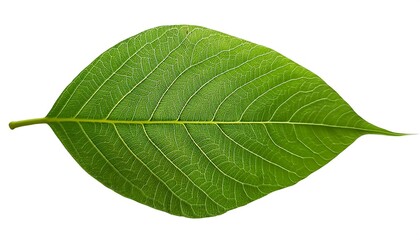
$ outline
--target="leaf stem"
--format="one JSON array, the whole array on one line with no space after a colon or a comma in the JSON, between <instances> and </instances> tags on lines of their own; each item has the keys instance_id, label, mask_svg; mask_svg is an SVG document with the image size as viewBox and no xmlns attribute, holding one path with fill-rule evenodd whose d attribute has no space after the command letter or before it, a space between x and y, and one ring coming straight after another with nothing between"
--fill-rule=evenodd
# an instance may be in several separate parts
<instances>
[{"instance_id":1,"label":"leaf stem","mask_svg":"<svg viewBox=\"0 0 420 240\"><path fill-rule=\"evenodd\" d=\"M48 120L50 119L46 118L33 118L35 119L30 119L18 121L13 121L9 123L9 125L10 129L14 129L19 127L31 125L44 123L48 123L49 122Z\"/></svg>"}]
</instances>

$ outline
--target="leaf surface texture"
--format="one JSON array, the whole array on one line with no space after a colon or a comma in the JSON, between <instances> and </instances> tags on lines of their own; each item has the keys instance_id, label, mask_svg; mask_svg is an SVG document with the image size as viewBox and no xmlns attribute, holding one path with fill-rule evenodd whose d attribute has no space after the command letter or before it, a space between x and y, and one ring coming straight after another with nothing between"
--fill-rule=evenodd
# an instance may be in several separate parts
<instances>
[{"instance_id":1,"label":"leaf surface texture","mask_svg":"<svg viewBox=\"0 0 420 240\"><path fill-rule=\"evenodd\" d=\"M189 217L206 217L218 215L248 203L276 190L295 184L330 161L360 136L370 133L393 135L388 131L377 127L363 120L337 93L315 74L273 50L220 32L197 26L178 25L153 28L125 40L106 51L85 68L63 92L45 119L74 158L90 175L119 194L168 213Z\"/></svg>"}]
</instances>

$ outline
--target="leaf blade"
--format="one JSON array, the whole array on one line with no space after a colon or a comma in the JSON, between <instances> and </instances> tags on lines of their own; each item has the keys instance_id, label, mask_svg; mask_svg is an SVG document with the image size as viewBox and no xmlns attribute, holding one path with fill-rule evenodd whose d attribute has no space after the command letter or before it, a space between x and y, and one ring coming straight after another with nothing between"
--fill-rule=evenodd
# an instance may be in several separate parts
<instances>
[{"instance_id":1,"label":"leaf blade","mask_svg":"<svg viewBox=\"0 0 420 240\"><path fill-rule=\"evenodd\" d=\"M359 137L369 133L399 135L366 122L330 87L316 75L271 49L212 30L195 26L179 25L154 28L127 39L106 51L85 68L64 91L45 118L36 120L31 123L48 123L70 153L85 170L103 184L122 195L155 208L177 215L192 217L205 217L217 215L246 204L276 190L293 185L326 164ZM14 127L32 122L10 124Z\"/></svg>"}]
</instances>

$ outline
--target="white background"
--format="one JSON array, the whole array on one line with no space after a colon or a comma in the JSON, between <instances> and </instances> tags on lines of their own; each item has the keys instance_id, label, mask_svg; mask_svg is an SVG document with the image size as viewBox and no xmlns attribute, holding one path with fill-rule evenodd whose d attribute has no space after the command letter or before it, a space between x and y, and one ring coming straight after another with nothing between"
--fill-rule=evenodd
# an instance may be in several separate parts
<instances>
[{"instance_id":1,"label":"white background","mask_svg":"<svg viewBox=\"0 0 420 240\"><path fill-rule=\"evenodd\" d=\"M238 239L420 239L420 136L391 137L370 135L359 139L329 164L294 186L271 194L244 207L239 208L217 217L202 219L190 219L169 215L120 196L102 185L82 170L67 152L47 125L37 125L10 131L8 121L45 116L61 92L82 69L101 53L121 40L155 26L174 24L191 24L205 26L273 48L319 75L341 95L365 119L379 126L395 131L420 134L419 82L420 58L420 6L419 1L330 1L195 1L179 1L67 1L1 1L0 9L0 239Z\"/></svg>"}]
</instances>

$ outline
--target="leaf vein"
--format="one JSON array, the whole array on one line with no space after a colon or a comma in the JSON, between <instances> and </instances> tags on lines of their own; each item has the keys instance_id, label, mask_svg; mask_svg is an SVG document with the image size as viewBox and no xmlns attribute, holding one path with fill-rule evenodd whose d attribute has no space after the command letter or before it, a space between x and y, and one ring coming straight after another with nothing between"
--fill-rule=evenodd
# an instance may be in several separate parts
<instances>
[{"instance_id":1,"label":"leaf vein","mask_svg":"<svg viewBox=\"0 0 420 240\"><path fill-rule=\"evenodd\" d=\"M301 90L295 93L290 96L279 105L273 113L269 120L270 122L275 117L276 113L280 110L282 106L293 98L300 94L305 94L313 92L318 88L322 86L323 85L319 85L314 88L310 90L304 91Z\"/></svg>"},{"instance_id":2,"label":"leaf vein","mask_svg":"<svg viewBox=\"0 0 420 240\"><path fill-rule=\"evenodd\" d=\"M185 200L179 196L169 187L165 181L152 171L146 163L138 157L128 145L118 130L118 129L115 124L112 124L116 133L118 137L121 141L125 147L136 160L138 161L157 179L176 197L181 201L191 206L196 205L192 203L191 203L186 200Z\"/></svg>"},{"instance_id":3,"label":"leaf vein","mask_svg":"<svg viewBox=\"0 0 420 240\"><path fill-rule=\"evenodd\" d=\"M296 110L295 111L290 117L288 121L290 122L296 114L305 108L306 108L311 105L318 103L316 102L325 101L329 101L333 102L337 100L332 100L327 97L329 96L322 98L320 98L318 99L306 104L302 106Z\"/></svg>"},{"instance_id":4,"label":"leaf vein","mask_svg":"<svg viewBox=\"0 0 420 240\"><path fill-rule=\"evenodd\" d=\"M290 65L291 65L291 63L287 63L287 64L282 65L271 70L241 85L236 88L231 92L220 102L213 115L212 120L214 120L215 119L217 114L224 102L234 94L240 89L255 81L272 73ZM275 57L278 58L279 56Z\"/></svg>"},{"instance_id":5,"label":"leaf vein","mask_svg":"<svg viewBox=\"0 0 420 240\"><path fill-rule=\"evenodd\" d=\"M281 169L286 172L291 173L297 176L299 176L297 173L278 164L271 161L256 153L252 151L240 144L228 135L219 125L220 124L216 124L216 125L223 135L235 144L246 151L256 156L266 162Z\"/></svg>"},{"instance_id":6,"label":"leaf vein","mask_svg":"<svg viewBox=\"0 0 420 240\"><path fill-rule=\"evenodd\" d=\"M208 156L204 151L197 143L188 129L184 123L183 125L185 130L190 138L194 144L210 163L221 173L228 178L242 185L243 186L248 186L257 188L260 191L259 186L242 182L234 177L225 172L216 165ZM249 197L248 193L247 192L244 187L244 190L245 194ZM222 187L224 185L223 183ZM251 197L250 199L252 199Z\"/></svg>"},{"instance_id":7,"label":"leaf vein","mask_svg":"<svg viewBox=\"0 0 420 240\"><path fill-rule=\"evenodd\" d=\"M279 145L272 137L266 126L267 125L263 125L266 132L270 140L275 146L291 155L295 157L296 157L303 159L307 159L311 157L305 157L295 153Z\"/></svg>"},{"instance_id":8,"label":"leaf vein","mask_svg":"<svg viewBox=\"0 0 420 240\"><path fill-rule=\"evenodd\" d=\"M106 119L108 119L113 112L122 101L131 93L143 82L148 79L149 76L157 70L159 66L165 62L173 52L174 52L181 47L183 43L187 40L188 36L192 34L196 29L194 29L190 31L181 42L164 57L146 76L137 83L124 95L122 97L111 109L105 118Z\"/></svg>"},{"instance_id":9,"label":"leaf vein","mask_svg":"<svg viewBox=\"0 0 420 240\"><path fill-rule=\"evenodd\" d=\"M78 123L78 125L80 128L82 132L88 140L88 141L96 151L106 162L122 179L128 183L133 187L140 191L141 193L145 198L150 200L150 198L145 194L144 194L143 190L136 185L129 179L124 176L107 158L92 140L85 130L81 124L82 123Z\"/></svg>"},{"instance_id":10,"label":"leaf vein","mask_svg":"<svg viewBox=\"0 0 420 240\"><path fill-rule=\"evenodd\" d=\"M208 195L206 191L205 191L201 188L185 173L176 165L174 163L156 144L150 137L146 130L144 125L142 125L143 130L148 140L155 148L155 149L159 151L162 155L166 159L183 175L199 190L210 200L215 204L223 209L225 209L225 207L220 204L221 203L216 202L213 198Z\"/></svg>"},{"instance_id":11,"label":"leaf vein","mask_svg":"<svg viewBox=\"0 0 420 240\"><path fill-rule=\"evenodd\" d=\"M218 56L223 53L232 51L246 44L244 43L242 43L230 49L219 51L218 53L206 58L203 60L191 65L185 69L177 76L176 77L166 89L163 94L162 94L150 116L149 119L150 120L152 119L162 100L166 94L176 81L184 74L189 70L194 67L199 65L213 58Z\"/></svg>"},{"instance_id":12,"label":"leaf vein","mask_svg":"<svg viewBox=\"0 0 420 240\"><path fill-rule=\"evenodd\" d=\"M218 74L207 81L202 85L188 98L186 102L183 106L177 118L179 121L183 113L185 109L193 97L197 95L199 91L203 89L204 87L215 79L220 77L229 72L235 70L248 63L260 57L262 57L273 53L273 51L270 51L263 54L260 54L255 56L250 59L248 59L240 64L232 68L230 68ZM257 46L253 47L254 48Z\"/></svg>"},{"instance_id":13,"label":"leaf vein","mask_svg":"<svg viewBox=\"0 0 420 240\"><path fill-rule=\"evenodd\" d=\"M171 28L169 29L168 29L158 37L154 40L150 42L147 42L141 47L137 50L124 61L110 76L106 78L103 82L94 92L82 106L78 112L76 113L75 117L77 117L83 109L94 96L107 81L113 76L131 59L136 55L147 45L153 43L157 41L161 38L168 32L175 29L176 28ZM84 81L86 77L91 71L93 69L93 65L79 83L71 95L67 100L60 112L57 116L61 113L72 97L77 90L77 89ZM102 60L98 60L96 63L100 62Z\"/></svg>"},{"instance_id":14,"label":"leaf vein","mask_svg":"<svg viewBox=\"0 0 420 240\"><path fill-rule=\"evenodd\" d=\"M251 103L249 103L242 113L239 119L239 121L243 121L242 120L245 114L254 103L266 94L275 89L282 86L283 85L290 82L294 81L298 81L304 79L311 79L304 76L296 78L293 78L288 80L280 83L273 87L265 91L259 95L255 98L254 99Z\"/></svg>"}]
</instances>

